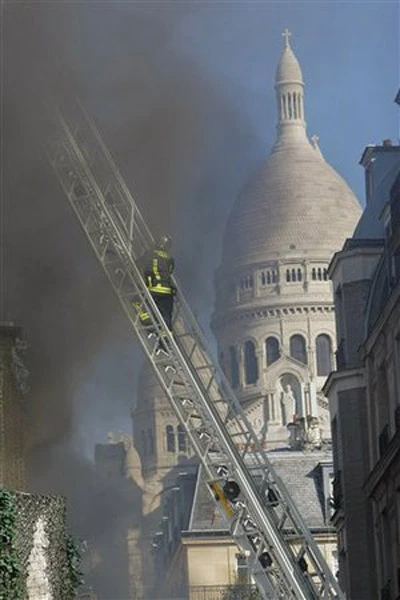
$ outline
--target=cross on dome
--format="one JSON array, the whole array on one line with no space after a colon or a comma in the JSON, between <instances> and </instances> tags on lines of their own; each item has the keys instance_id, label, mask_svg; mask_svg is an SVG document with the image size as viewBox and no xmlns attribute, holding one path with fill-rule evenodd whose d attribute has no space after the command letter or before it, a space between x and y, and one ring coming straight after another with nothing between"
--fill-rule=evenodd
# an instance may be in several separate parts
<instances>
[{"instance_id":1,"label":"cross on dome","mask_svg":"<svg viewBox=\"0 0 400 600\"><path fill-rule=\"evenodd\" d=\"M292 35L290 31L286 28L285 29L282 34L282 35L284 38L284 44L285 48L289 48L290 46L289 39L291 36Z\"/></svg>"}]
</instances>

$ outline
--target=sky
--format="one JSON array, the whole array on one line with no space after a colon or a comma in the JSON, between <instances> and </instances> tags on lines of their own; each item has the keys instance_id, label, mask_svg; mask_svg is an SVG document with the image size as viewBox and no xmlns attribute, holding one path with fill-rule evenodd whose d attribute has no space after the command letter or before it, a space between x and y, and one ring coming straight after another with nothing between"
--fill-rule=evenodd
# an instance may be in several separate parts
<instances>
[{"instance_id":1,"label":"sky","mask_svg":"<svg viewBox=\"0 0 400 600\"><path fill-rule=\"evenodd\" d=\"M193 308L207 329L214 302L213 276L220 259L225 224L236 197L272 147L276 130L274 75L283 44L281 33L287 26L292 33L291 45L301 65L305 81L305 113L309 135L317 134L324 157L345 178L363 204L364 192L363 170L358 163L365 145L391 138L397 144L399 133L399 109L393 101L400 84L399 3L382 1L210 2L129 2L87 0L78 2L5 1L2 5L2 50L1 319L21 325L30 345L28 360L32 375L29 411L31 448L39 454L33 470L43 485L57 490L60 483L46 458L61 447L90 462L95 442L105 442L108 430L131 431L130 412L135 400L137 376L142 363L141 352L45 158L41 146L47 132L41 128L40 98L55 88L59 96L78 95L97 125L155 234L170 232L173 237L178 276Z\"/></svg>"}]
</instances>

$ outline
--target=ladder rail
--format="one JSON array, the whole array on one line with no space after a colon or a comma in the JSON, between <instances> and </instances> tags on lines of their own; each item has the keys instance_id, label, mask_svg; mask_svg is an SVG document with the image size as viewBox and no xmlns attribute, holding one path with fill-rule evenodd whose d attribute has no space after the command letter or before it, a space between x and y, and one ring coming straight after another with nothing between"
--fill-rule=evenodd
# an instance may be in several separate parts
<instances>
[{"instance_id":1,"label":"ladder rail","mask_svg":"<svg viewBox=\"0 0 400 600\"><path fill-rule=\"evenodd\" d=\"M284 583L280 582L277 574L264 577L261 586L271 599L273 587L285 587L284 593L289 595L279 597L309 598L307 591L310 584L314 594L318 588L303 576L294 560L294 555L282 539L282 527L278 527L279 520L273 509L267 511L253 478L246 468L235 444L227 433L234 425L238 432L252 448L252 459L264 474L264 481L274 486L283 500L284 511L290 519L291 527L303 541L305 555L309 557L318 574L325 596L313 597L342 598L340 590L302 518L261 446L225 376L219 366L211 360L204 335L197 323L176 282L178 291L176 300L178 316L173 325L178 328L177 340L166 330L170 346L183 386L196 397L196 406L206 430L213 432L214 439L230 467L232 474L239 483L248 505L238 508L244 512L251 506L251 516L256 522L257 533L263 538L268 533L263 542L258 545L258 549L269 548L284 574ZM191 423L177 398L174 380L165 375L162 362L156 358L155 349L148 341L137 314L132 307L132 298L138 297L153 319L153 324L160 335L165 324L151 295L148 291L134 259L137 255L133 250L133 230L142 231L142 237L149 246L153 239L111 156L105 146L97 129L91 121L89 125L124 193L124 200L130 204L130 223L127 229L122 218L116 222L104 192L98 184L70 128L62 116L58 115L69 149L74 154L69 156L89 197L86 217L96 219L96 210L100 215L100 221L92 231L78 209L79 202L73 200L68 185L63 187L129 319L135 330L164 390L167 394L196 452L200 457L210 480L218 478L215 460L199 441L198 428ZM108 241L119 259L114 261L129 283L122 283L108 267L112 262L106 263L107 249L101 248L91 233L103 229L112 241ZM242 546L249 546L254 556L254 548L249 543L250 535L234 511L237 526L236 538L240 538ZM180 321L183 330L181 339L179 335ZM62 174L56 169L57 176L62 180Z\"/></svg>"}]
</instances>

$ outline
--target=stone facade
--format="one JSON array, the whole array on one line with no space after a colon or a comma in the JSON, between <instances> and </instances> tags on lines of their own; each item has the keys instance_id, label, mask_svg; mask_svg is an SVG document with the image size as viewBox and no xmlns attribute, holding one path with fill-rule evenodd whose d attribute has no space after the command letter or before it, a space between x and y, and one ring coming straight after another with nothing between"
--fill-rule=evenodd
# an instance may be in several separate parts
<instances>
[{"instance_id":1,"label":"stone facade","mask_svg":"<svg viewBox=\"0 0 400 600\"><path fill-rule=\"evenodd\" d=\"M0 327L0 487L23 491L26 487L25 448L26 433L25 412L25 404L27 391L27 370L23 362L23 355L26 345L21 339L21 330L10 323L2 323Z\"/></svg>"},{"instance_id":2,"label":"stone facade","mask_svg":"<svg viewBox=\"0 0 400 600\"><path fill-rule=\"evenodd\" d=\"M304 85L301 69L287 40L277 70L275 83L278 113L278 136L271 153L245 187L234 206L228 222L223 247L222 263L216 274L216 303L212 324L218 343L220 360L253 425L268 449L288 444L288 424L297 419L312 420L324 439L330 438L328 405L321 388L333 365L333 354L336 343L332 287L327 271L333 253L340 248L346 236L352 233L361 212L358 202L348 186L324 159L314 137L311 143L306 135Z\"/></svg>"},{"instance_id":3,"label":"stone facade","mask_svg":"<svg viewBox=\"0 0 400 600\"><path fill-rule=\"evenodd\" d=\"M16 506L17 514L17 534L15 544L23 574L26 578L27 600L68 600L63 586L64 582L64 575L68 566L65 531L65 498L55 496L12 492Z\"/></svg>"},{"instance_id":4,"label":"stone facade","mask_svg":"<svg viewBox=\"0 0 400 600\"><path fill-rule=\"evenodd\" d=\"M324 389L329 398L331 412L335 471L333 522L338 530L341 585L350 599L396 598L400 591L399 582L400 547L396 531L399 531L399 506L397 490L399 467L398 407L399 403L399 362L400 351L398 347L400 304L398 257L400 222L397 216L400 212L400 148L386 141L380 146L370 146L364 151L361 163L365 168L367 199L367 206L351 240L347 241L342 251L336 254L330 267L330 275L334 284L339 344L337 371L331 374Z\"/></svg>"},{"instance_id":5,"label":"stone facade","mask_svg":"<svg viewBox=\"0 0 400 600\"><path fill-rule=\"evenodd\" d=\"M165 495L163 517L153 541L153 545L158 574L157 597L161 600L168 598L187 598L191 600L228 598L228 589L238 583L251 586L252 582L246 554L241 552L232 539L211 497L200 467L195 474L182 475L176 479L174 488ZM277 473L281 477L315 538L324 557L333 572L337 572L337 546L330 522L331 510L331 491L330 478L332 471L329 453L321 452L306 454L281 450L270 453L270 458Z\"/></svg>"}]
</instances>

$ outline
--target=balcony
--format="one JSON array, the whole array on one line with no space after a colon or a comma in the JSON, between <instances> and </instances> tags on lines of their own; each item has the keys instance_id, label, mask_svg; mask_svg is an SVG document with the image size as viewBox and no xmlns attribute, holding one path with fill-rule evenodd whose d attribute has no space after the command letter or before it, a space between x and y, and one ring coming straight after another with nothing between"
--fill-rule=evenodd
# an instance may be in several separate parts
<instances>
[{"instance_id":1,"label":"balcony","mask_svg":"<svg viewBox=\"0 0 400 600\"><path fill-rule=\"evenodd\" d=\"M262 600L260 593L258 591L256 586L250 585L239 585L221 586L193 586L189 588L189 600Z\"/></svg>"}]
</instances>

